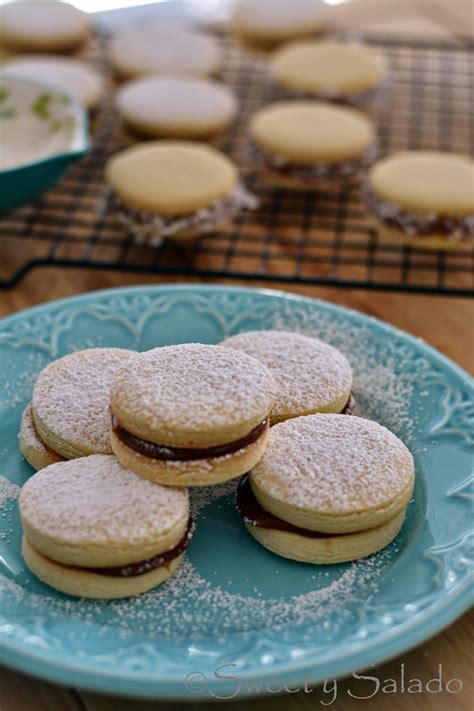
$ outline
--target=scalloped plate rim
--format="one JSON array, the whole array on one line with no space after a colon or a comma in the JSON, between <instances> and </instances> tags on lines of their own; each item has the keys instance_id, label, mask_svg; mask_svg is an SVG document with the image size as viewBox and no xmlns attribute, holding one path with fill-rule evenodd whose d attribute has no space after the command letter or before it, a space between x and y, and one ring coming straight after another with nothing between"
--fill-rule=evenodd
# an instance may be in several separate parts
<instances>
[{"instance_id":1,"label":"scalloped plate rim","mask_svg":"<svg viewBox=\"0 0 474 711\"><path fill-rule=\"evenodd\" d=\"M183 689L183 673L176 676L166 671L166 679L140 672L94 670L90 665L45 658L42 654L23 648L0 638L0 663L53 682L78 686L85 689L134 697L188 700L193 697ZM0 331L18 320L31 317L43 311L54 311L64 306L77 305L103 297L134 293L175 293L196 291L257 294L299 302L316 303L324 309L342 313L360 322L369 322L375 327L412 343L459 377L469 389L473 388L471 376L461 367L423 340L373 316L324 300L273 289L192 283L182 284L139 285L99 290L41 304L0 319ZM415 614L410 620L397 624L382 640L361 641L357 656L357 670L384 662L419 644L438 633L466 611L473 603L472 584L474 577L472 573L460 584L450 590L432 606ZM291 683L302 681L303 676L312 683L322 682L324 678L338 678L350 674L354 667L353 648L326 662L307 654L293 663L287 661L275 663L271 668L245 669L240 671L240 679L261 680L270 683L281 676L282 671L287 674ZM264 695L243 691L238 698ZM197 695L195 700L202 700L203 695ZM311 671L316 663L317 672Z\"/></svg>"}]
</instances>

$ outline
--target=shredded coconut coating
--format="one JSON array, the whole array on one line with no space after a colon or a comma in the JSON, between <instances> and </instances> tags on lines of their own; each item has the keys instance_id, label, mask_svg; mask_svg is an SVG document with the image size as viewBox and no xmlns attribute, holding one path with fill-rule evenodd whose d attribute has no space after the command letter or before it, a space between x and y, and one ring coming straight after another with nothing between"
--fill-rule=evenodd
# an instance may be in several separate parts
<instances>
[{"instance_id":1,"label":"shredded coconut coating","mask_svg":"<svg viewBox=\"0 0 474 711\"><path fill-rule=\"evenodd\" d=\"M252 419L264 419L270 411L274 400L275 383L268 369L257 360L243 353L218 346L199 344L194 343L157 348L142 354L126 367L119 370L115 375L112 387L112 405L119 400L130 418L145 421L149 428L166 431L173 430L195 433L231 428Z\"/></svg>"},{"instance_id":2,"label":"shredded coconut coating","mask_svg":"<svg viewBox=\"0 0 474 711\"><path fill-rule=\"evenodd\" d=\"M352 386L352 370L345 356L337 349L315 338L296 333L276 330L272 331L253 331L242 333L225 340L221 345L242 351L256 358L270 370L276 382L276 400L272 412L273 417L295 412L309 412L327 407L345 393L350 391Z\"/></svg>"},{"instance_id":3,"label":"shredded coconut coating","mask_svg":"<svg viewBox=\"0 0 474 711\"><path fill-rule=\"evenodd\" d=\"M161 486L144 479L124 468L113 456L101 455L92 455L88 457L53 464L37 473L26 482L20 495L20 507L22 518L37 530L51 537L56 537L72 545L124 545L146 543L167 533L188 513L188 495L185 489Z\"/></svg>"},{"instance_id":4,"label":"shredded coconut coating","mask_svg":"<svg viewBox=\"0 0 474 711\"><path fill-rule=\"evenodd\" d=\"M388 504L408 486L413 476L413 459L405 445L389 430L375 422L353 416L319 414L296 418L274 426L270 431L268 447L263 457L253 470L252 476L258 485L274 498L298 508L325 513L352 513Z\"/></svg>"},{"instance_id":5,"label":"shredded coconut coating","mask_svg":"<svg viewBox=\"0 0 474 711\"><path fill-rule=\"evenodd\" d=\"M34 414L53 435L88 453L111 454L109 401L112 378L118 367L123 365L136 355L129 350L114 348L96 348L73 353L49 364L39 375L33 391L32 404Z\"/></svg>"}]
</instances>

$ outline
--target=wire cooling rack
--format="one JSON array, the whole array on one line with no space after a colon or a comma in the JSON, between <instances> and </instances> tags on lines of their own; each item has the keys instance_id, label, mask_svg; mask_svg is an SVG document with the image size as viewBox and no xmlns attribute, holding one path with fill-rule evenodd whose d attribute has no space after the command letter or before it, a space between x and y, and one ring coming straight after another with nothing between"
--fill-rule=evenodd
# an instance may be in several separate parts
<instances>
[{"instance_id":1,"label":"wire cooling rack","mask_svg":"<svg viewBox=\"0 0 474 711\"><path fill-rule=\"evenodd\" d=\"M68 172L65 178L41 200L10 213L0 221L0 287L9 288L34 266L83 267L163 274L245 279L457 295L472 294L473 281L473 252L434 253L383 243L362 208L357 187L323 192L293 192L271 188L262 183L250 159L245 128L250 114L263 104L278 97L270 82L265 63L235 46L227 37L221 37L226 56L222 79L236 91L242 104L238 121L217 144L238 162L245 185L260 198L259 210L242 212L229 228L183 244L167 241L161 249L134 245L132 237L124 233L109 205L102 171L107 158L131 139L124 134L113 108L113 85L105 59L107 39L97 36L88 56L107 75L109 88L91 123L94 150ZM383 152L404 149L439 149L472 154L474 146L474 74L472 70L473 45L462 42L454 44L366 36L365 40L381 49L389 63L391 88L376 117Z\"/></svg>"}]
</instances>

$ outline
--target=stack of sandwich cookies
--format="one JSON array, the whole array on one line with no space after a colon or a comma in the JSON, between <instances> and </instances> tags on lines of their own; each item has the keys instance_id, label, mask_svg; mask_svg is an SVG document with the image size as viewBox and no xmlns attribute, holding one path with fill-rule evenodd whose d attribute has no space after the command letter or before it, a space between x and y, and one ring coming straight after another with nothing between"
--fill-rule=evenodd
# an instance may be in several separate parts
<instances>
[{"instance_id":1,"label":"stack of sandwich cookies","mask_svg":"<svg viewBox=\"0 0 474 711\"><path fill-rule=\"evenodd\" d=\"M179 486L215 484L243 474L256 464L263 454L267 443L270 412L274 402L275 383L267 368L254 358L232 349L200 344L187 344L159 348L140 355L130 365L116 372L111 390L112 433L111 440L113 451L122 464L141 476L161 484Z\"/></svg>"},{"instance_id":2,"label":"stack of sandwich cookies","mask_svg":"<svg viewBox=\"0 0 474 711\"><path fill-rule=\"evenodd\" d=\"M23 455L30 465L37 471L45 467L60 461L64 461L64 457L59 454L46 445L40 438L36 430L31 405L28 405L22 416L19 438L20 449Z\"/></svg>"},{"instance_id":3,"label":"stack of sandwich cookies","mask_svg":"<svg viewBox=\"0 0 474 711\"><path fill-rule=\"evenodd\" d=\"M393 154L375 163L369 171L364 191L364 201L369 212L373 215L380 234L386 240L425 249L439 249L444 250L463 249L474 242L474 163L469 157L450 153L423 151L410 151Z\"/></svg>"},{"instance_id":4,"label":"stack of sandwich cookies","mask_svg":"<svg viewBox=\"0 0 474 711\"><path fill-rule=\"evenodd\" d=\"M411 498L414 481L413 459L404 444L391 432L377 423L360 418L337 415L310 415L275 425L270 432L268 447L263 458L240 484L237 503L247 529L256 540L273 552L291 559L320 564L345 562L369 555L385 547L396 537L404 521L406 507Z\"/></svg>"},{"instance_id":5,"label":"stack of sandwich cookies","mask_svg":"<svg viewBox=\"0 0 474 711\"><path fill-rule=\"evenodd\" d=\"M375 159L378 149L374 125L363 113L351 108L314 101L285 101L268 105L254 114L249 129L256 159L264 178L281 187L300 190L324 188L358 181L364 174L367 168Z\"/></svg>"},{"instance_id":6,"label":"stack of sandwich cookies","mask_svg":"<svg viewBox=\"0 0 474 711\"><path fill-rule=\"evenodd\" d=\"M135 357L134 352L117 348L95 348L76 352L50 363L39 375L34 387L31 406L36 438L44 445L65 459L71 459L92 454L111 454L109 405L110 387L115 371ZM27 422L27 418L20 434L20 447L30 462Z\"/></svg>"},{"instance_id":7,"label":"stack of sandwich cookies","mask_svg":"<svg viewBox=\"0 0 474 711\"><path fill-rule=\"evenodd\" d=\"M276 383L276 398L271 414L271 424L294 417L316 413L336 413L351 414L354 406L354 401L351 394L352 382L352 371L349 363L343 354L334 347L315 338L293 332L277 331L249 331L226 339L221 345L242 351L262 362L270 371Z\"/></svg>"},{"instance_id":8,"label":"stack of sandwich cookies","mask_svg":"<svg viewBox=\"0 0 474 711\"><path fill-rule=\"evenodd\" d=\"M76 596L113 599L135 595L151 589L163 582L176 570L192 535L187 490L153 484L124 469L113 456L93 455L81 459L53 464L34 475L23 487L19 502L24 534L22 546L23 557L31 571L44 582L62 592Z\"/></svg>"},{"instance_id":9,"label":"stack of sandwich cookies","mask_svg":"<svg viewBox=\"0 0 474 711\"><path fill-rule=\"evenodd\" d=\"M116 101L117 108L125 124L133 131L142 135L157 137L196 139L207 139L225 129L235 117L237 110L237 102L234 93L224 85L207 79L181 77L145 76L127 83L119 90Z\"/></svg>"},{"instance_id":10,"label":"stack of sandwich cookies","mask_svg":"<svg viewBox=\"0 0 474 711\"><path fill-rule=\"evenodd\" d=\"M242 209L254 209L258 201L240 185L237 166L222 153L211 147L188 141L163 140L150 142L124 150L112 158L106 166L106 178L112 190L112 203L116 209L118 217L138 243L159 246L165 238L189 239L199 234L213 231L224 226Z\"/></svg>"},{"instance_id":11,"label":"stack of sandwich cookies","mask_svg":"<svg viewBox=\"0 0 474 711\"><path fill-rule=\"evenodd\" d=\"M322 100L362 107L370 106L379 98L386 83L386 69L382 58L370 48L365 46L333 41L307 41L287 44L272 57L271 72L278 85L292 96Z\"/></svg>"}]
</instances>

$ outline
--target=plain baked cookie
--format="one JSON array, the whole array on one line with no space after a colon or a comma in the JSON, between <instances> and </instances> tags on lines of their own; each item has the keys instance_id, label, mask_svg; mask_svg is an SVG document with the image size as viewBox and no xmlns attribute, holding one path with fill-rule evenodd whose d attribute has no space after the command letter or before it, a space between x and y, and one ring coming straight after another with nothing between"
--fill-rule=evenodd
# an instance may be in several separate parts
<instances>
[{"instance_id":1,"label":"plain baked cookie","mask_svg":"<svg viewBox=\"0 0 474 711\"><path fill-rule=\"evenodd\" d=\"M84 42L90 31L90 21L87 14L66 2L59 2L52 0L23 0L19 2L11 2L0 7L0 40L9 47L16 50L47 52L59 52L73 49Z\"/></svg>"},{"instance_id":2,"label":"plain baked cookie","mask_svg":"<svg viewBox=\"0 0 474 711\"><path fill-rule=\"evenodd\" d=\"M268 331L252 331L238 334L223 341L221 345L242 351L262 362L270 371L276 382L276 400L271 413L271 424L294 417L320 412L340 413L344 411L350 412L352 377L352 371L348 361L342 353L332 346L316 338L293 332L272 330Z\"/></svg>"},{"instance_id":3,"label":"plain baked cookie","mask_svg":"<svg viewBox=\"0 0 474 711\"><path fill-rule=\"evenodd\" d=\"M19 443L22 454L28 462L34 469L38 470L60 461L64 461L63 457L55 452L42 441L37 433L33 418L31 405L28 405L22 416L19 438Z\"/></svg>"},{"instance_id":4,"label":"plain baked cookie","mask_svg":"<svg viewBox=\"0 0 474 711\"><path fill-rule=\"evenodd\" d=\"M376 157L377 145L374 125L364 114L354 109L315 101L285 101L270 104L256 112L250 122L249 131L257 163L264 177L278 186L296 189L317 189L360 179L367 167Z\"/></svg>"},{"instance_id":5,"label":"plain baked cookie","mask_svg":"<svg viewBox=\"0 0 474 711\"><path fill-rule=\"evenodd\" d=\"M157 246L161 244L164 238L191 238L198 234L212 231L221 228L231 220L240 209L256 207L256 200L240 185L237 167L227 156L212 147L195 142L185 141L162 140L149 142L123 150L110 159L106 167L106 179L113 192L112 201L118 217L137 242Z\"/></svg>"},{"instance_id":6,"label":"plain baked cookie","mask_svg":"<svg viewBox=\"0 0 474 711\"><path fill-rule=\"evenodd\" d=\"M22 550L25 561L34 574L47 584L67 594L95 598L120 598L145 592L165 581L176 569L192 534L192 525L190 520L188 494L186 490L152 484L122 467L113 456L93 455L81 459L53 464L34 475L22 488L19 504L24 533Z\"/></svg>"},{"instance_id":7,"label":"plain baked cookie","mask_svg":"<svg viewBox=\"0 0 474 711\"><path fill-rule=\"evenodd\" d=\"M234 7L233 24L236 36L246 44L261 49L267 50L295 38L304 37L318 32L322 29L327 9L321 0L236 0Z\"/></svg>"},{"instance_id":8,"label":"plain baked cookie","mask_svg":"<svg viewBox=\"0 0 474 711\"><path fill-rule=\"evenodd\" d=\"M112 454L109 438L110 424L109 405L110 385L116 369L129 362L136 354L128 350L116 348L95 348L76 352L52 362L39 374L32 394L32 411L36 430L39 437L46 445L66 459L71 459L92 454Z\"/></svg>"},{"instance_id":9,"label":"plain baked cookie","mask_svg":"<svg viewBox=\"0 0 474 711\"><path fill-rule=\"evenodd\" d=\"M380 235L386 240L419 248L448 250L465 248L474 241L474 162L467 156L438 152L412 151L393 154L376 162L369 171L364 191L364 199L367 209L374 216Z\"/></svg>"},{"instance_id":10,"label":"plain baked cookie","mask_svg":"<svg viewBox=\"0 0 474 711\"><path fill-rule=\"evenodd\" d=\"M238 500L238 505L250 533L264 546L284 557L315 563L331 563L347 561L370 554L386 546L397 534L403 522L405 510L413 492L414 468L412 456L403 443L391 432L377 423L357 417L327 414L318 414L293 419L276 425L270 430L268 446L263 457L250 473L249 486L242 482Z\"/></svg>"},{"instance_id":11,"label":"plain baked cookie","mask_svg":"<svg viewBox=\"0 0 474 711\"><path fill-rule=\"evenodd\" d=\"M46 84L72 97L88 109L92 109L100 99L103 88L102 77L86 63L73 58L44 55L28 55L10 59L0 64L0 75L26 79Z\"/></svg>"},{"instance_id":12,"label":"plain baked cookie","mask_svg":"<svg viewBox=\"0 0 474 711\"><path fill-rule=\"evenodd\" d=\"M214 75L220 68L222 59L220 47L213 37L205 33L182 27L161 25L148 27L128 29L114 38L110 45L110 60L117 74L124 79L128 79L147 74L183 75L196 77Z\"/></svg>"},{"instance_id":13,"label":"plain baked cookie","mask_svg":"<svg viewBox=\"0 0 474 711\"><path fill-rule=\"evenodd\" d=\"M123 465L142 476L162 484L180 486L213 484L238 476L249 470L262 456L267 442L270 410L273 406L275 383L267 368L255 359L243 353L218 346L198 344L185 344L159 348L140 355L135 361L115 374L111 390L112 431L111 440L114 452Z\"/></svg>"},{"instance_id":14,"label":"plain baked cookie","mask_svg":"<svg viewBox=\"0 0 474 711\"><path fill-rule=\"evenodd\" d=\"M119 91L116 98L117 109L126 125L133 130L143 135L155 137L206 139L224 130L234 120L237 110L237 101L233 92L224 85L211 80L180 77L168 77L154 76L135 79L123 86Z\"/></svg>"},{"instance_id":15,"label":"plain baked cookie","mask_svg":"<svg viewBox=\"0 0 474 711\"><path fill-rule=\"evenodd\" d=\"M320 100L325 100L362 107L369 105L380 95L386 72L382 57L371 48L361 45L332 41L308 41L292 43L284 46L273 55L271 63L271 71L274 79L283 89L293 95Z\"/></svg>"}]
</instances>

